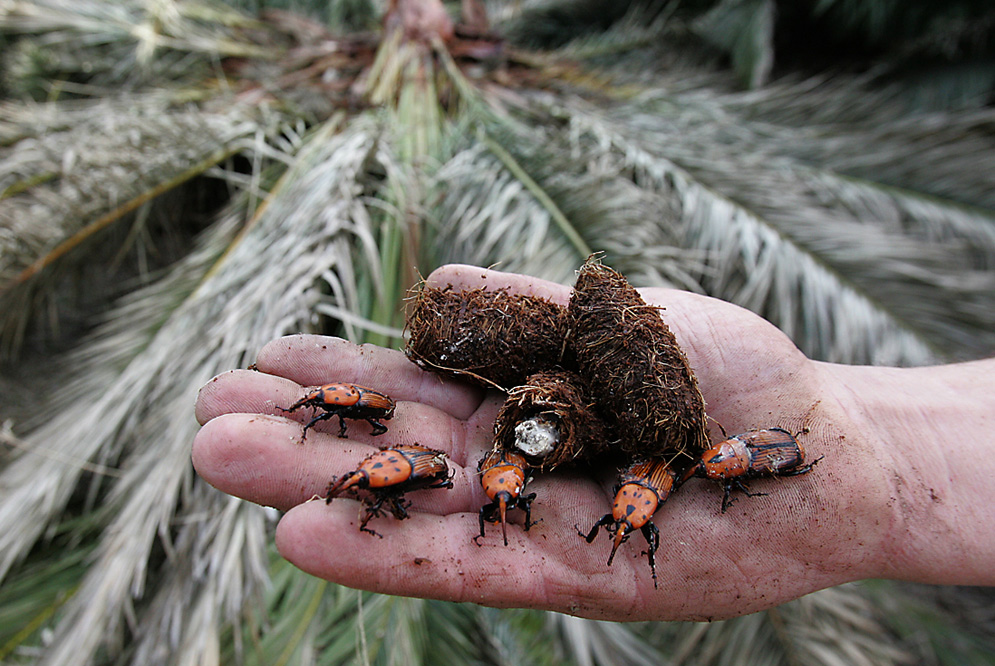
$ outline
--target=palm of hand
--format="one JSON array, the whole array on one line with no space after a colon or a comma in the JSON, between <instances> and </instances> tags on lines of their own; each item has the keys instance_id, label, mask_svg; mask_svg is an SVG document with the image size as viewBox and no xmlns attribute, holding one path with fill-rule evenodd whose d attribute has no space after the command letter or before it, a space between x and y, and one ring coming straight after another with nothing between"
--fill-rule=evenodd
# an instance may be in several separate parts
<instances>
[{"instance_id":1,"label":"palm of hand","mask_svg":"<svg viewBox=\"0 0 995 666\"><path fill-rule=\"evenodd\" d=\"M659 590L654 590L642 537L635 533L608 568L609 539L601 536L591 545L578 535L610 509L613 471L560 470L534 479L526 492L536 492L531 530L524 531L522 511L511 513L506 547L495 524L479 542L477 512L488 501L479 485L476 464L492 444L493 422L503 398L495 392L488 393L420 371L399 352L314 336L294 336L271 342L258 355L259 372L235 371L217 377L202 390L196 413L204 426L193 447L197 472L222 491L286 511L276 533L281 554L304 570L331 581L375 591L503 606L542 608L605 619L707 619L731 616L770 606L822 587L862 576L862 572L839 566L848 535L859 535L864 519L829 495L820 473L763 489L774 495L742 502L725 515L719 514L720 490L702 482L690 482L660 509L655 519L662 537L657 559ZM813 400L807 361L777 330L751 314L718 301L667 290L645 290L647 301L668 304L668 318L697 373L711 414L732 431L777 424L797 431ZM416 443L446 451L454 470L454 489L413 491L410 519L374 518L370 525L383 539L358 531L362 508L353 500L306 501L324 493L331 478L351 470L377 447ZM299 442L305 411L290 420L276 408L299 400L305 387L332 381L353 382L383 390L399 402L387 434L373 439L365 422L350 422L347 440L337 438L337 423L310 430L303 445ZM507 286L565 302L568 289L518 276L450 266L429 279L459 286ZM817 516L826 538L812 538L812 516ZM787 414L791 422L769 423L774 414Z\"/></svg>"}]
</instances>

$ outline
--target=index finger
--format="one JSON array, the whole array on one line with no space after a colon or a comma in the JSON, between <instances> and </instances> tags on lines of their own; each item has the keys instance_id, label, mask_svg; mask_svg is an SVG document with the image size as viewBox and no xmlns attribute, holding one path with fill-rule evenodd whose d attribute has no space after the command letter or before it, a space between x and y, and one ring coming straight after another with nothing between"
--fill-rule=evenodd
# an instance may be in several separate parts
<instances>
[{"instance_id":1,"label":"index finger","mask_svg":"<svg viewBox=\"0 0 995 666\"><path fill-rule=\"evenodd\" d=\"M290 379L304 386L313 386L336 382L354 383L384 392L395 400L418 402L437 408L457 418L468 419L483 402L485 392L481 389L458 381L450 380L423 370L408 360L402 352L369 344L357 345L340 338L318 335L298 334L277 339L265 345L258 354L256 366L260 371Z\"/></svg>"},{"instance_id":2,"label":"index finger","mask_svg":"<svg viewBox=\"0 0 995 666\"><path fill-rule=\"evenodd\" d=\"M435 287L443 287L450 285L457 289L465 290L483 288L490 290L509 289L514 293L527 294L544 298L559 305L566 306L570 298L571 288L554 282L519 274L502 272L470 265L450 264L433 271L426 279L426 284Z\"/></svg>"}]
</instances>

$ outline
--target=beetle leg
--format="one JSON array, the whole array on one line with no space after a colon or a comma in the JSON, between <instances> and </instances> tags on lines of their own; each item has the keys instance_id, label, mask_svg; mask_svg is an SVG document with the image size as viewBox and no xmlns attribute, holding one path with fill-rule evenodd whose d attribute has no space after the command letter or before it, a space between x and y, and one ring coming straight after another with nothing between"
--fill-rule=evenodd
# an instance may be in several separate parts
<instances>
[{"instance_id":1,"label":"beetle leg","mask_svg":"<svg viewBox=\"0 0 995 666\"><path fill-rule=\"evenodd\" d=\"M340 412L334 415L338 416L340 424L340 430L338 436L340 438L345 438L346 436L347 428L344 417ZM330 417L333 413L329 412L327 417Z\"/></svg>"},{"instance_id":2,"label":"beetle leg","mask_svg":"<svg viewBox=\"0 0 995 666\"><path fill-rule=\"evenodd\" d=\"M755 497L766 496L768 493L760 492L751 492L748 487L744 484L738 479L733 479L733 482L739 490L741 490L746 496L751 497Z\"/></svg>"},{"instance_id":3,"label":"beetle leg","mask_svg":"<svg viewBox=\"0 0 995 666\"><path fill-rule=\"evenodd\" d=\"M443 488L450 489L454 487L451 475L445 479L424 487L424 488L429 489L439 489Z\"/></svg>"},{"instance_id":4,"label":"beetle leg","mask_svg":"<svg viewBox=\"0 0 995 666\"><path fill-rule=\"evenodd\" d=\"M497 506L493 503L491 503L481 507L478 513L479 527L481 533L473 538L474 543L480 546L479 540L485 536L485 521L490 522L494 522L494 510Z\"/></svg>"},{"instance_id":5,"label":"beetle leg","mask_svg":"<svg viewBox=\"0 0 995 666\"><path fill-rule=\"evenodd\" d=\"M392 514L399 520L403 520L409 517L406 509L411 503L410 501L406 501L400 496L392 495L385 498L389 505Z\"/></svg>"},{"instance_id":6,"label":"beetle leg","mask_svg":"<svg viewBox=\"0 0 995 666\"><path fill-rule=\"evenodd\" d=\"M366 510L365 515L360 525L360 531L366 532L383 539L383 536L377 532L371 529L366 527L367 523L374 517L380 516L382 514L381 507L386 498L379 495L374 503L366 505Z\"/></svg>"},{"instance_id":7,"label":"beetle leg","mask_svg":"<svg viewBox=\"0 0 995 666\"><path fill-rule=\"evenodd\" d=\"M781 473L780 476L795 476L807 473L820 461L825 457L820 455L820 457L805 465Z\"/></svg>"},{"instance_id":8,"label":"beetle leg","mask_svg":"<svg viewBox=\"0 0 995 666\"><path fill-rule=\"evenodd\" d=\"M604 515L601 519L599 519L587 534L583 533L575 524L575 529L577 529L579 535L587 540L588 543L592 543L596 536L599 528L603 526L607 526L614 522L613 514L609 513Z\"/></svg>"},{"instance_id":9,"label":"beetle leg","mask_svg":"<svg viewBox=\"0 0 995 666\"><path fill-rule=\"evenodd\" d=\"M727 509L735 500L730 498L731 493L733 485L732 481L728 481L723 484L724 491L722 503L721 508L721 512L725 513Z\"/></svg>"},{"instance_id":10,"label":"beetle leg","mask_svg":"<svg viewBox=\"0 0 995 666\"><path fill-rule=\"evenodd\" d=\"M373 418L366 419L373 429L370 436L375 436L383 434L387 432L388 428L383 424Z\"/></svg>"},{"instance_id":11,"label":"beetle leg","mask_svg":"<svg viewBox=\"0 0 995 666\"><path fill-rule=\"evenodd\" d=\"M729 479L724 486L724 492L722 504L722 514L737 500L730 495L734 487L742 492L749 497L756 497L765 496L769 493L759 492L751 492L748 487L738 479Z\"/></svg>"},{"instance_id":12,"label":"beetle leg","mask_svg":"<svg viewBox=\"0 0 995 666\"><path fill-rule=\"evenodd\" d=\"M751 492L748 487L737 478L733 478L728 480L725 484L724 494L722 508L722 513L725 513L727 508L733 504L735 499L730 497L733 487L743 492L747 497L755 497L766 496L768 493L760 492Z\"/></svg>"},{"instance_id":13,"label":"beetle leg","mask_svg":"<svg viewBox=\"0 0 995 666\"><path fill-rule=\"evenodd\" d=\"M324 412L313 417L304 427L300 441L303 444L305 440L307 431L319 422L330 418L335 415L333 412Z\"/></svg>"},{"instance_id":14,"label":"beetle leg","mask_svg":"<svg viewBox=\"0 0 995 666\"><path fill-rule=\"evenodd\" d=\"M659 530L651 520L643 526L641 530L648 544L648 548L647 553L655 589L658 589L657 582L657 578L655 564L655 554L659 546Z\"/></svg>"},{"instance_id":15,"label":"beetle leg","mask_svg":"<svg viewBox=\"0 0 995 666\"><path fill-rule=\"evenodd\" d=\"M528 531L530 527L539 521L531 521L531 503L536 497L536 493L532 493L526 496L519 496L518 503L525 513L525 519L524 530Z\"/></svg>"}]
</instances>

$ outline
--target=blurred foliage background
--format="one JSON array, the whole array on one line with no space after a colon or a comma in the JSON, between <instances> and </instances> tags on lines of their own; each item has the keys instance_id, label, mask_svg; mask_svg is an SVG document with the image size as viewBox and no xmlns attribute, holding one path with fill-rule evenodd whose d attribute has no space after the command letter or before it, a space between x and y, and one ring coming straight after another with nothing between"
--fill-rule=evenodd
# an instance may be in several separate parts
<instances>
[{"instance_id":1,"label":"blurred foliage background","mask_svg":"<svg viewBox=\"0 0 995 666\"><path fill-rule=\"evenodd\" d=\"M434 0L0 0L0 662L14 664L337 664L341 663L618 664L995 664L995 622L991 591L869 581L826 590L768 611L724 622L615 624L534 611L503 610L360 593L308 577L285 563L273 550L274 512L224 496L196 478L189 461L195 391L216 373L250 364L258 347L278 335L305 330L396 346L401 336L401 298L417 277L448 261L492 265L566 283L592 249L640 285L676 286L740 303L782 327L810 357L846 363L923 364L990 356L995 348L995 8L982 0L843 0L529 1L439 3Z\"/></svg>"}]
</instances>

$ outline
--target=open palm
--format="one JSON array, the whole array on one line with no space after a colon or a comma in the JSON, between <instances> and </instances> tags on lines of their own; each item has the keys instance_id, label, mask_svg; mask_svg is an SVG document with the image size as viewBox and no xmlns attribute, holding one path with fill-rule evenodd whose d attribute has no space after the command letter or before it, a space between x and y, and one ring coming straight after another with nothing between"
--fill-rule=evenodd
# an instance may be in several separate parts
<instances>
[{"instance_id":1,"label":"open palm","mask_svg":"<svg viewBox=\"0 0 995 666\"><path fill-rule=\"evenodd\" d=\"M872 452L845 440L818 381L817 368L779 331L751 313L717 300L670 290L642 290L645 300L661 306L698 377L710 416L731 432L773 426L811 431L801 438L811 457L826 455L814 474L754 482L767 496L741 500L725 514L719 513L721 490L704 481L689 481L654 517L662 539L657 557L658 589L654 588L641 536L635 533L608 568L609 539L601 536L591 545L578 536L610 509L613 470L563 469L535 478L526 492L536 492L531 530L524 531L521 511L511 512L507 547L495 525L478 541L477 511L487 502L476 473L477 462L492 445L493 423L504 397L422 371L397 351L304 334L275 340L260 351L256 371L236 370L213 379L201 392L196 413L203 426L193 447L197 472L222 491L285 511L276 534L281 554L307 572L341 584L380 592L504 606L541 608L604 619L714 619L742 614L783 602L823 587L875 574L877 545L873 528L885 503L877 495L879 469ZM363 506L353 500L307 501L323 495L331 479L352 470L377 447L416 443L445 451L454 470L454 488L413 491L409 520L377 517L370 524L383 538L358 531ZM386 392L398 402L388 433L375 438L365 421L349 421L348 438L339 438L337 420L322 422L300 441L306 409L289 417L279 410L301 398L306 387L335 381L352 382ZM524 276L451 265L433 273L429 283L462 287L504 287L566 303L570 289ZM859 498L848 492L851 487L864 488Z\"/></svg>"}]
</instances>

